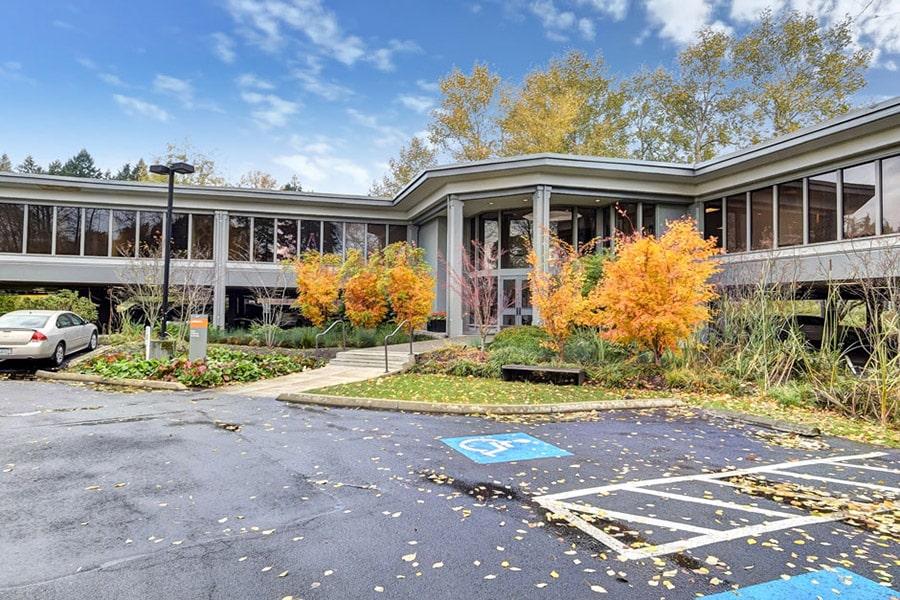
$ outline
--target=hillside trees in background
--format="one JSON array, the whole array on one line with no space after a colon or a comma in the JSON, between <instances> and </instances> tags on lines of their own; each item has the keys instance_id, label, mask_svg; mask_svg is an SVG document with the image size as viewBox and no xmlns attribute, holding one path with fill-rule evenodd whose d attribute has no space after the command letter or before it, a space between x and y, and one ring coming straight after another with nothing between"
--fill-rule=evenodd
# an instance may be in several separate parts
<instances>
[{"instance_id":1,"label":"hillside trees in background","mask_svg":"<svg viewBox=\"0 0 900 600\"><path fill-rule=\"evenodd\" d=\"M5 152L0 157L0 172L12 172L12 165L11 161L9 157Z\"/></svg>"}]
</instances>

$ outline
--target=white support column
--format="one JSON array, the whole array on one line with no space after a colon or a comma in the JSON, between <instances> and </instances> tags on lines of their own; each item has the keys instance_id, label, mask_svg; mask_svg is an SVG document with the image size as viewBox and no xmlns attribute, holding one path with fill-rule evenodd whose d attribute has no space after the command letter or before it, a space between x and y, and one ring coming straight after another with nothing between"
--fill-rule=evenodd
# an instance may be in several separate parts
<instances>
[{"instance_id":1,"label":"white support column","mask_svg":"<svg viewBox=\"0 0 900 600\"><path fill-rule=\"evenodd\" d=\"M463 203L455 196L450 196L447 201L447 229L445 254L447 258L448 278L450 273L462 273L462 254L465 250L463 211ZM463 335L463 311L462 300L458 290L454 290L451 285L447 288L447 333L450 337Z\"/></svg>"},{"instance_id":2,"label":"white support column","mask_svg":"<svg viewBox=\"0 0 900 600\"><path fill-rule=\"evenodd\" d=\"M533 224L532 238L538 266L543 272L549 269L550 235L550 204L551 190L550 186L538 186L533 195L532 207L533 211ZM538 326L542 322L540 313L537 307L533 307L533 323Z\"/></svg>"},{"instance_id":3,"label":"white support column","mask_svg":"<svg viewBox=\"0 0 900 600\"><path fill-rule=\"evenodd\" d=\"M229 217L226 211L216 211L214 218L213 245L213 253L214 265L212 285L213 289L213 308L212 323L214 327L225 328L226 273L226 268L228 257Z\"/></svg>"}]
</instances>

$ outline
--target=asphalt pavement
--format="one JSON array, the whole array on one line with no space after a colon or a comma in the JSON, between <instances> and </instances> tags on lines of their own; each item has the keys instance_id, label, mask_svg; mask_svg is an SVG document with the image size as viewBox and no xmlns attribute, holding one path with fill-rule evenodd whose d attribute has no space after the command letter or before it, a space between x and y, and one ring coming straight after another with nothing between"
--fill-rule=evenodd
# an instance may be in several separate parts
<instances>
[{"instance_id":1,"label":"asphalt pavement","mask_svg":"<svg viewBox=\"0 0 900 600\"><path fill-rule=\"evenodd\" d=\"M762 586L771 598L790 582L816 593L828 576L840 576L841 598L895 598L898 587L900 544L890 525L873 518L890 514L890 489L899 488L898 452L835 438L803 438L682 408L593 412L564 416L476 417L320 407L275 401L274 397L217 392L124 392L71 384L34 381L1 381L0 390L0 518L0 599L174 598L595 598L691 598ZM819 520L787 487L751 496L732 479L720 484L722 470L781 484L789 466L802 463L807 497L815 489L882 512L869 518Z\"/></svg>"}]
</instances>

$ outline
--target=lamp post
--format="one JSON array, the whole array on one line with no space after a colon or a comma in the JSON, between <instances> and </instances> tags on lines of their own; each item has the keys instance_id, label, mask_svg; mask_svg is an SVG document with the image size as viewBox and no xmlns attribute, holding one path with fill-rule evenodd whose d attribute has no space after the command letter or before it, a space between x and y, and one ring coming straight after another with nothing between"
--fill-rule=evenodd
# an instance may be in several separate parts
<instances>
[{"instance_id":1,"label":"lamp post","mask_svg":"<svg viewBox=\"0 0 900 600\"><path fill-rule=\"evenodd\" d=\"M173 214L173 203L174 177L175 173L188 174L195 172L194 166L184 162L177 162L170 165L153 165L148 168L150 172L161 175L168 175L168 185L167 208L164 230L163 245L164 264L162 309L160 338L164 340L166 336L170 271L171 239L171 233Z\"/></svg>"}]
</instances>

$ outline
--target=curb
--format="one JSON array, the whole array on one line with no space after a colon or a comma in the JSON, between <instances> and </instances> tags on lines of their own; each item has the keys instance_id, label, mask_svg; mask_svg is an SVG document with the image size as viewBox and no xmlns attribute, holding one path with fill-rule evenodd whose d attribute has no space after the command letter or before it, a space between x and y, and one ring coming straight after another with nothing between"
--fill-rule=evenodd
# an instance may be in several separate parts
<instances>
[{"instance_id":1,"label":"curb","mask_svg":"<svg viewBox=\"0 0 900 600\"><path fill-rule=\"evenodd\" d=\"M721 409L707 409L704 411L714 417L746 423L784 432L797 434L806 437L818 437L822 434L818 427L779 420Z\"/></svg>"},{"instance_id":2,"label":"curb","mask_svg":"<svg viewBox=\"0 0 900 600\"><path fill-rule=\"evenodd\" d=\"M401 400L332 396L319 394L288 393L277 396L276 400L289 403L308 404L330 407L371 409L440 414L471 415L515 415L558 414L591 411L662 408L670 408L684 405L680 400L670 399L620 400L537 405L517 404L489 405L474 405L458 403L442 403Z\"/></svg>"},{"instance_id":3,"label":"curb","mask_svg":"<svg viewBox=\"0 0 900 600\"><path fill-rule=\"evenodd\" d=\"M34 374L36 378L43 380L58 381L63 381L104 384L112 386L133 387L157 390L176 391L190 391L190 388L181 383L177 382L158 381L134 379L108 378L95 375L38 370Z\"/></svg>"}]
</instances>

